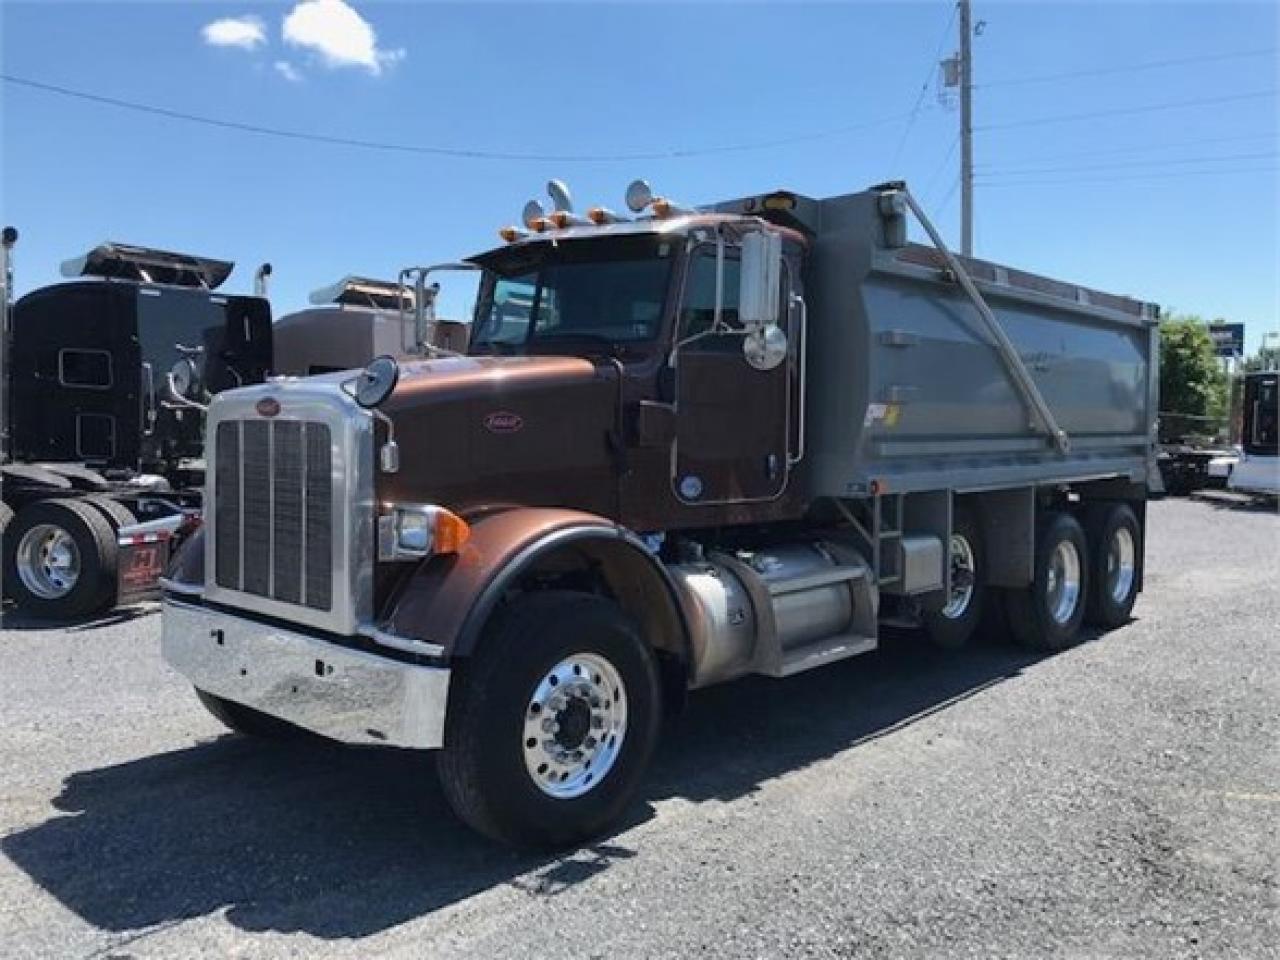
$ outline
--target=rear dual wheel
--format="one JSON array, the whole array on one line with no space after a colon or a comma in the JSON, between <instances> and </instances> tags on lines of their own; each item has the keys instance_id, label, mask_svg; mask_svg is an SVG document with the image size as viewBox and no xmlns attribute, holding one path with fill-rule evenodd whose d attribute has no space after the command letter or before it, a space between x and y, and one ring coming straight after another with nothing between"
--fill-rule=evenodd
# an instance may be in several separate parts
<instances>
[{"instance_id":1,"label":"rear dual wheel","mask_svg":"<svg viewBox=\"0 0 1280 960\"><path fill-rule=\"evenodd\" d=\"M71 619L97 613L115 601L117 548L114 528L98 507L76 499L38 501L25 505L4 531L3 574L6 595L13 599L23 612L36 616L55 619Z\"/></svg>"},{"instance_id":2,"label":"rear dual wheel","mask_svg":"<svg viewBox=\"0 0 1280 960\"><path fill-rule=\"evenodd\" d=\"M1061 650L1075 641L1084 618L1088 593L1090 568L1088 545L1084 530L1078 520L1068 512L1050 511L1043 516L1037 529L1033 582L1025 588L1006 591L1006 609L1011 632L1019 643L1030 648L1049 651Z\"/></svg>"},{"instance_id":3,"label":"rear dual wheel","mask_svg":"<svg viewBox=\"0 0 1280 960\"><path fill-rule=\"evenodd\" d=\"M986 583L986 553L980 525L974 512L965 505L956 504L949 544L950 590L942 607L924 612L923 619L925 632L933 643L948 650L966 646L983 620L987 590Z\"/></svg>"},{"instance_id":4,"label":"rear dual wheel","mask_svg":"<svg viewBox=\"0 0 1280 960\"><path fill-rule=\"evenodd\" d=\"M1091 588L1085 620L1094 625L1108 630L1128 623L1137 596L1140 579L1142 550L1141 528L1134 510L1126 503L1101 504L1090 514L1088 528L1091 551Z\"/></svg>"}]
</instances>

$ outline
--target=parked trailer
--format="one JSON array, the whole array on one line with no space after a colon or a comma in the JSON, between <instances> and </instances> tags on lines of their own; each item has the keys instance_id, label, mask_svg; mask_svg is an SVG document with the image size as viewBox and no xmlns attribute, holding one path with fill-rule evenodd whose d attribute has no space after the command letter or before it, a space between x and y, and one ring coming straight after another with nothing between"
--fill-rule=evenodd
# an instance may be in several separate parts
<instances>
[{"instance_id":1,"label":"parked trailer","mask_svg":"<svg viewBox=\"0 0 1280 960\"><path fill-rule=\"evenodd\" d=\"M171 568L164 605L163 654L231 730L270 737L304 728L340 741L438 750L443 790L462 819L485 834L518 844L566 845L608 829L635 795L665 713L690 690L749 674L783 677L876 649L881 621L910 619L948 648L968 643L985 612L1004 614L1017 641L1051 651L1074 642L1086 618L1103 629L1125 623L1141 586L1146 493L1159 483L1155 463L1157 312L1154 306L950 253L902 183L822 200L779 191L692 210L656 196L639 180L626 193L633 219L599 208L575 215L562 183L548 185L556 209L526 208L525 228L503 228L504 245L469 260L483 271L468 357L373 361L363 372L275 382L220 394L208 415L211 512ZM934 245L907 241L913 214Z\"/></svg>"},{"instance_id":2,"label":"parked trailer","mask_svg":"<svg viewBox=\"0 0 1280 960\"><path fill-rule=\"evenodd\" d=\"M216 293L234 266L229 262L118 243L105 243L62 266L68 282L42 287L13 302L11 253L18 234L9 227L5 234L5 321L0 339L0 418L4 594L26 613L60 619L92 614L153 587L166 558L166 532L152 526L117 542L120 528L164 518L182 520L198 511L203 474L204 406L217 390L263 381L271 366L271 311L262 289L254 297ZM260 288L271 268L264 265L257 278Z\"/></svg>"},{"instance_id":3,"label":"parked trailer","mask_svg":"<svg viewBox=\"0 0 1280 960\"><path fill-rule=\"evenodd\" d=\"M1275 498L1280 495L1280 372L1273 370L1245 374L1244 382L1243 405L1242 454L1227 483L1230 489L1257 497Z\"/></svg>"}]
</instances>

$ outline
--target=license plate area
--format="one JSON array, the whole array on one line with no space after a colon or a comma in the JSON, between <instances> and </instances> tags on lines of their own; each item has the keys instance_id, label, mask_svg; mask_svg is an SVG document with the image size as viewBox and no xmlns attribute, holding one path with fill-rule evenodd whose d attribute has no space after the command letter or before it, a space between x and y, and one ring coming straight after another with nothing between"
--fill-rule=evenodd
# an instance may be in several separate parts
<instances>
[{"instance_id":1,"label":"license plate area","mask_svg":"<svg viewBox=\"0 0 1280 960\"><path fill-rule=\"evenodd\" d=\"M118 544L117 588L118 602L123 604L156 597L159 593L159 581L166 570L169 558L169 541L165 539L148 542Z\"/></svg>"}]
</instances>

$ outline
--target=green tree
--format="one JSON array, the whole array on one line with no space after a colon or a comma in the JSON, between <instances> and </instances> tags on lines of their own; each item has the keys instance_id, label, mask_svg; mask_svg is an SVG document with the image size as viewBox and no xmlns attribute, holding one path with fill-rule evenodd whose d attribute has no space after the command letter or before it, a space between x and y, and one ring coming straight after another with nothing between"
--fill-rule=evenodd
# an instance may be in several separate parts
<instances>
[{"instance_id":1,"label":"green tree","mask_svg":"<svg viewBox=\"0 0 1280 960\"><path fill-rule=\"evenodd\" d=\"M1167 439L1191 434L1214 435L1221 432L1228 409L1228 388L1226 376L1217 357L1205 323L1200 317L1192 315L1169 315L1161 320L1160 388L1161 434Z\"/></svg>"}]
</instances>

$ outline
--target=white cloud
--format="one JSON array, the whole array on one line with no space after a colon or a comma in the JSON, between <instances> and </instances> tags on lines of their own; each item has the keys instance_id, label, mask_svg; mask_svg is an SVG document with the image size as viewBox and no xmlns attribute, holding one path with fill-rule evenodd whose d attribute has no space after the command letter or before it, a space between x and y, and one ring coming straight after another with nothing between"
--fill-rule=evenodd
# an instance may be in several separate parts
<instances>
[{"instance_id":1,"label":"white cloud","mask_svg":"<svg viewBox=\"0 0 1280 960\"><path fill-rule=\"evenodd\" d=\"M228 47L237 47L248 51L266 43L266 35L264 23L260 18L253 16L242 16L216 20L205 25L202 29L202 35L206 43L213 46Z\"/></svg>"},{"instance_id":2,"label":"white cloud","mask_svg":"<svg viewBox=\"0 0 1280 960\"><path fill-rule=\"evenodd\" d=\"M379 47L374 29L356 10L343 0L300 0L283 20L283 35L286 43L316 52L328 67L359 67L376 76L385 68L404 58L404 49L387 50Z\"/></svg>"},{"instance_id":3,"label":"white cloud","mask_svg":"<svg viewBox=\"0 0 1280 960\"><path fill-rule=\"evenodd\" d=\"M303 77L300 71L292 64L288 61L282 60L278 60L274 62L273 67L283 78L293 83L298 83L302 81Z\"/></svg>"}]
</instances>

